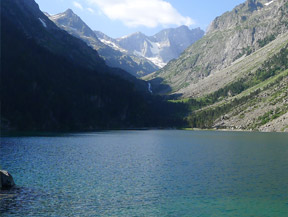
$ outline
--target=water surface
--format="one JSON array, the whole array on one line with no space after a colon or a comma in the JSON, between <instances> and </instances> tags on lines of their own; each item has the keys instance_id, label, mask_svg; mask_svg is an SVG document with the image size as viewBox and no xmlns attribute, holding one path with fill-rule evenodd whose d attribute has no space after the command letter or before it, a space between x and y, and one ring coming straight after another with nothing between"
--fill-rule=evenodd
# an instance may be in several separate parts
<instances>
[{"instance_id":1,"label":"water surface","mask_svg":"<svg viewBox=\"0 0 288 217\"><path fill-rule=\"evenodd\" d=\"M2 168L8 170L14 177L17 187L11 191L0 191L0 214L4 216L175 216L263 216L288 217L288 134L198 131L156 130L154 131L119 131L39 136L2 137L0 147L0 164Z\"/></svg>"}]
</instances>

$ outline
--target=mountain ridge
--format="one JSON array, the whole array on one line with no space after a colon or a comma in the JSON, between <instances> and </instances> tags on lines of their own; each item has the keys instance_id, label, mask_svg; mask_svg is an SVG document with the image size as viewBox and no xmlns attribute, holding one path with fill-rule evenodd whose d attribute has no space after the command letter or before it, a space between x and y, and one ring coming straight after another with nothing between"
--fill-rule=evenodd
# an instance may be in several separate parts
<instances>
[{"instance_id":1,"label":"mountain ridge","mask_svg":"<svg viewBox=\"0 0 288 217\"><path fill-rule=\"evenodd\" d=\"M271 41L275 39L278 35L287 31L287 2L280 0L274 1L270 5L265 5L268 1L261 1L261 7L255 7L259 1L253 0L249 0L244 3L237 6L231 11L225 13L221 16L217 17L211 24L205 36L185 50L181 56L176 60L169 62L167 66L151 75L146 79L156 79L153 85L156 89L159 85L158 79L163 84L170 86L170 88L165 90L160 90L160 92L175 92L197 82L215 72L225 68L238 59L242 57L248 56L253 52L264 46Z\"/></svg>"},{"instance_id":2,"label":"mountain ridge","mask_svg":"<svg viewBox=\"0 0 288 217\"><path fill-rule=\"evenodd\" d=\"M77 15L70 9L67 9L65 12L54 15L48 15L49 19L53 21L58 27L66 31L70 34L84 41L91 47L97 51L101 57L105 60L106 64L111 67L115 67L120 68L128 72L136 77L140 77L151 73L159 69L151 62L143 58L137 57L133 55L129 55L122 50L107 45L100 40L98 38L93 30Z\"/></svg>"},{"instance_id":3,"label":"mountain ridge","mask_svg":"<svg viewBox=\"0 0 288 217\"><path fill-rule=\"evenodd\" d=\"M246 2L235 7L232 11L224 13L213 21L205 36L183 52L179 59L169 62L167 66L155 73L146 77L150 81L155 92L162 93L170 93L170 97L178 102L184 102L191 109L186 118L192 128L200 128L234 130L266 131L288 132L288 86L287 80L288 76L288 22L288 2L283 0L267 1L247 0Z\"/></svg>"},{"instance_id":4,"label":"mountain ridge","mask_svg":"<svg viewBox=\"0 0 288 217\"><path fill-rule=\"evenodd\" d=\"M129 35L123 36L119 38L113 39L105 34L100 32L96 32L99 39L110 41L129 53L146 58L161 68L165 66L170 60L176 58L189 46L204 36L204 31L199 28L193 29L190 30L187 26L182 25L182 26L175 28L164 29L152 36L147 36L141 32L136 32Z\"/></svg>"}]
</instances>

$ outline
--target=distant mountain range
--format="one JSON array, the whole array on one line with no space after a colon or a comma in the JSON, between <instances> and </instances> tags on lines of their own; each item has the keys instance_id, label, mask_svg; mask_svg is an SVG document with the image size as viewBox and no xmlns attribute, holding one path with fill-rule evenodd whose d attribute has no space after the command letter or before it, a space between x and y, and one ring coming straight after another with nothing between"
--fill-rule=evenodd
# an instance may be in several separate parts
<instances>
[{"instance_id":1,"label":"distant mountain range","mask_svg":"<svg viewBox=\"0 0 288 217\"><path fill-rule=\"evenodd\" d=\"M86 24L70 9L69 9L63 13L51 16L46 13L46 14L56 25L69 33L74 36L81 39L98 52L100 56L104 59L108 66L120 68L128 72L136 77L140 77L149 74L158 70L159 68L150 61L144 58L133 55L129 55L116 47L111 47L101 42L87 24Z\"/></svg>"},{"instance_id":2,"label":"distant mountain range","mask_svg":"<svg viewBox=\"0 0 288 217\"><path fill-rule=\"evenodd\" d=\"M170 60L178 57L185 49L196 41L203 37L204 33L200 28L190 30L187 26L183 26L173 29L166 29L153 36L149 37L139 32L134 34L116 39L110 37L99 31L92 31L88 25L83 22L80 17L75 14L71 9L69 9L63 13L62 13L51 16L46 13L47 16L56 24L61 28L73 35L85 41L89 45L98 51L99 55L104 59L109 66L113 67L117 67L127 71L133 75L139 77L147 75L158 70L167 64Z\"/></svg>"},{"instance_id":3,"label":"distant mountain range","mask_svg":"<svg viewBox=\"0 0 288 217\"><path fill-rule=\"evenodd\" d=\"M188 47L204 36L204 31L199 28L194 29L190 30L187 26L182 26L175 28L165 29L158 33L153 36L147 36L143 33L139 32L126 36L120 37L122 38L113 39L106 35L100 32L96 32L97 37L104 43L112 47L116 47L125 52L136 55L140 57L144 57L152 62L160 68L164 67L169 61L173 59L178 58L181 53Z\"/></svg>"}]
</instances>

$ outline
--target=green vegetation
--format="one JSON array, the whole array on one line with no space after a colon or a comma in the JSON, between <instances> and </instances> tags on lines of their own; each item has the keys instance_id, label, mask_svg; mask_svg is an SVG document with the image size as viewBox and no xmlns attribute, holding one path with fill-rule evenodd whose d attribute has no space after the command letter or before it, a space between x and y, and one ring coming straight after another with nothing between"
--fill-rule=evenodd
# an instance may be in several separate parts
<instances>
[{"instance_id":1,"label":"green vegetation","mask_svg":"<svg viewBox=\"0 0 288 217\"><path fill-rule=\"evenodd\" d=\"M271 35L270 35L261 40L261 39L256 42L258 43L260 47L263 47L272 41L276 39L275 35L273 34Z\"/></svg>"},{"instance_id":2,"label":"green vegetation","mask_svg":"<svg viewBox=\"0 0 288 217\"><path fill-rule=\"evenodd\" d=\"M233 110L237 111L237 107L238 107L246 103L255 104L254 101L258 100L256 96L263 91L278 84L281 81L288 76L288 63L287 59L288 51L288 44L275 55L265 62L262 65L255 73L240 79L227 85L224 87L204 97L196 99L185 99L181 101L188 104L191 112L187 119L190 127L197 128L211 128L215 120ZM266 114L261 118L261 125L282 115L287 111L278 109L272 113ZM242 113L239 118L244 118L246 114Z\"/></svg>"},{"instance_id":3,"label":"green vegetation","mask_svg":"<svg viewBox=\"0 0 288 217\"><path fill-rule=\"evenodd\" d=\"M60 131L130 128L149 127L179 127L186 124L179 114L186 113L186 106L182 103L170 103L161 97L149 95L146 82L138 80L121 70L108 68L96 53L83 42L79 47L77 43L69 44L61 41L68 49L57 54L47 49L32 37L28 38L15 24L9 20L10 16L3 16L1 29L5 29L1 33L1 84L0 88L1 98L1 128L7 129L44 131ZM85 67L85 62L70 60L69 50L83 51L82 46L88 50L95 53L99 60L95 67ZM59 30L60 37L64 34L68 40L79 40ZM55 40L52 45L56 47L60 43ZM41 25L36 17L36 24ZM126 74L126 78L120 77Z\"/></svg>"},{"instance_id":4,"label":"green vegetation","mask_svg":"<svg viewBox=\"0 0 288 217\"><path fill-rule=\"evenodd\" d=\"M223 82L220 77L214 76L219 83L211 82L216 91L195 99L167 100L168 97L152 96L147 89L147 83L139 80L119 69L112 69L106 66L104 62L97 53L83 42L62 31L52 28L43 28L39 22L38 15L33 17L28 13L23 13L22 9L13 12L20 4L13 6L14 1L5 1L3 13L1 37L1 84L0 88L1 96L1 125L6 129L13 127L18 130L83 130L155 127L175 127L206 128L210 129L216 125L226 127L225 123L237 119L249 120L248 129L256 129L288 112L287 100L288 52L287 35L278 36L278 30L249 46L247 42L242 40L236 43L237 47L245 47L236 58L249 55L260 47L268 46L254 53L246 59L230 64L232 60L226 57L235 51L229 38L234 37L241 28L246 28L241 25L235 29L224 29L205 36L185 51L179 59L171 61L166 68L156 72L153 76L164 73L163 77L157 77L151 82L154 92L164 93L176 91L187 86L201 78L210 74L211 70L221 70L228 65L221 75L226 76ZM133 57L120 56L120 65L126 69L133 68L143 74L143 69L149 69L149 65L144 61L137 62ZM256 27L252 27L255 23L245 22L247 26L247 32L255 36ZM281 12L285 21L287 10ZM263 63L265 56L269 56L268 60ZM169 72L164 74L167 67ZM170 98L180 96L176 94ZM229 18L230 13L226 13Z\"/></svg>"},{"instance_id":5,"label":"green vegetation","mask_svg":"<svg viewBox=\"0 0 288 217\"><path fill-rule=\"evenodd\" d=\"M234 98L233 100L226 103L221 104L214 107L209 107L206 109L201 110L192 112L192 113L188 118L188 122L191 127L202 128L210 128L212 127L215 120L240 105L247 102L250 99L254 97L261 92L258 90L254 92L253 92L246 96L241 98Z\"/></svg>"},{"instance_id":6,"label":"green vegetation","mask_svg":"<svg viewBox=\"0 0 288 217\"><path fill-rule=\"evenodd\" d=\"M241 51L234 59L234 61L240 58L245 55L247 56L251 54L253 51L254 53L254 49L252 47L248 46L248 47L242 49L242 53Z\"/></svg>"}]
</instances>

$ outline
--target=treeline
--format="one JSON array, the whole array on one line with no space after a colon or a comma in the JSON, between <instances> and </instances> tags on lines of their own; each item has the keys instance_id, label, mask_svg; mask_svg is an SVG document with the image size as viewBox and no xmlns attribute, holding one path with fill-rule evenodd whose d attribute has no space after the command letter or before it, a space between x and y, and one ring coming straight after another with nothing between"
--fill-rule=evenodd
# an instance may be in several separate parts
<instances>
[{"instance_id":1,"label":"treeline","mask_svg":"<svg viewBox=\"0 0 288 217\"><path fill-rule=\"evenodd\" d=\"M274 76L287 69L288 69L288 63L287 59L288 53L288 43L285 47L280 50L280 52L271 57L269 60L265 61L262 65L256 72L247 77L239 79L239 80L227 85L224 87L202 98L196 99L189 99L187 103L192 113L188 116L187 120L190 127L197 128L211 128L215 120L222 116L243 103L251 99L260 93L260 89L255 90L248 95L244 96L240 98L235 98L231 101L218 106L213 107L201 110L201 109L211 105L222 100L227 97L237 95L250 88ZM280 77L272 83L265 88L267 88L280 82L284 77Z\"/></svg>"},{"instance_id":2,"label":"treeline","mask_svg":"<svg viewBox=\"0 0 288 217\"><path fill-rule=\"evenodd\" d=\"M229 112L233 109L242 104L242 103L246 103L246 102L254 97L259 94L260 90L259 89L255 91L246 96L240 98L236 98L231 101L231 102L221 105L200 111L192 112L192 113L187 119L188 122L190 127L195 128L211 128L213 125L214 121L223 115Z\"/></svg>"},{"instance_id":3,"label":"treeline","mask_svg":"<svg viewBox=\"0 0 288 217\"><path fill-rule=\"evenodd\" d=\"M5 123L5 128L19 130L61 131L82 130L109 129L149 127L177 127L185 125L184 120L179 117L179 112L184 114L186 107L182 104L175 104L167 102L160 97L154 97L147 93L141 93L133 83L108 72L109 68L104 66L100 66L94 70L90 70L73 63L62 56L58 56L37 44L34 39L28 38L7 20L3 20L1 30L5 29L5 31L1 31L1 84L0 88L1 96L1 118Z\"/></svg>"},{"instance_id":4,"label":"treeline","mask_svg":"<svg viewBox=\"0 0 288 217\"><path fill-rule=\"evenodd\" d=\"M268 44L272 41L276 39L276 36L273 34L272 34L268 36L263 39L259 39L257 42L260 47L263 47Z\"/></svg>"},{"instance_id":5,"label":"treeline","mask_svg":"<svg viewBox=\"0 0 288 217\"><path fill-rule=\"evenodd\" d=\"M273 57L266 61L264 63L256 72L256 77L255 75L256 81L263 81L275 75L276 75L280 72L285 70L288 69L288 60L287 62L288 56L288 44L283 48L281 49L279 53L273 56Z\"/></svg>"}]
</instances>

